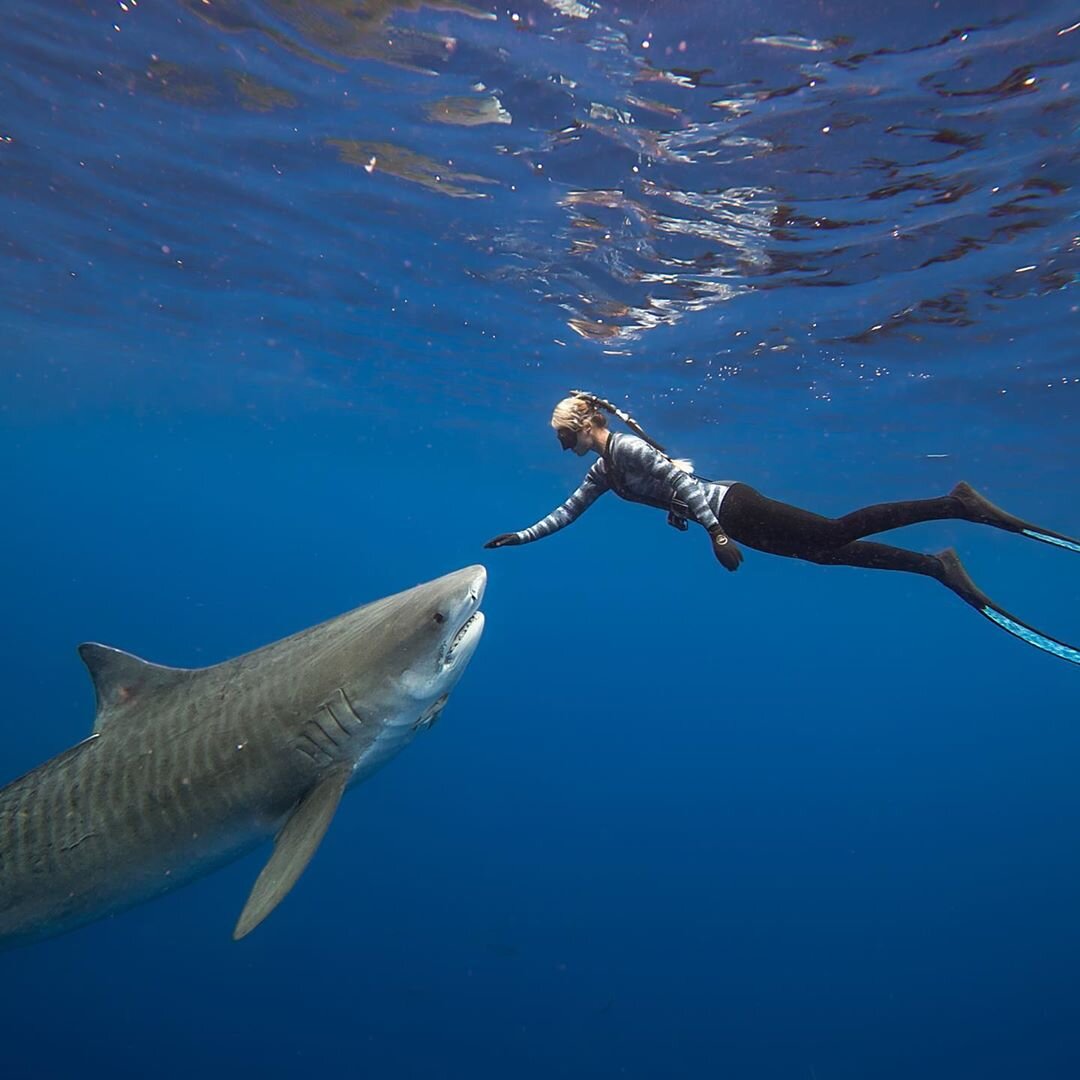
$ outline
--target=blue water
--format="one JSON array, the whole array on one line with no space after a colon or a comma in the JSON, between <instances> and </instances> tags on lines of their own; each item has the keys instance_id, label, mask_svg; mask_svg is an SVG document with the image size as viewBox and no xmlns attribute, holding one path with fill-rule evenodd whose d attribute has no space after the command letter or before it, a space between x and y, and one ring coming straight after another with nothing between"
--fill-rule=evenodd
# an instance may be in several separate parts
<instances>
[{"instance_id":1,"label":"blue water","mask_svg":"<svg viewBox=\"0 0 1080 1080\"><path fill-rule=\"evenodd\" d=\"M748 554L736 576L715 565L703 534L668 530L661 514L607 496L570 529L535 546L483 552L484 539L535 522L578 484L583 463L560 453L547 425L553 402L578 385L613 398L705 475L746 480L771 495L835 515L869 502L944 493L961 478L1040 527L1080 536L1078 351L1080 36L1075 5L994 0L878 4L533 1L517 6L215 0L30 2L6 9L0 60L0 492L4 514L3 781L87 735L93 698L74 645L99 639L163 663L198 666L233 656L376 597L482 559L490 570L485 639L438 726L346 799L307 874L265 925L238 945L229 935L266 849L180 892L60 938L0 955L0 1060L8 1076L716 1077L759 1079L1072 1078L1080 1074L1079 671L1007 635L932 581ZM1080 642L1080 563L1071 552L967 523L913 527L902 541L929 552L954 543L977 583L1005 608L1060 640Z\"/></svg>"}]
</instances>

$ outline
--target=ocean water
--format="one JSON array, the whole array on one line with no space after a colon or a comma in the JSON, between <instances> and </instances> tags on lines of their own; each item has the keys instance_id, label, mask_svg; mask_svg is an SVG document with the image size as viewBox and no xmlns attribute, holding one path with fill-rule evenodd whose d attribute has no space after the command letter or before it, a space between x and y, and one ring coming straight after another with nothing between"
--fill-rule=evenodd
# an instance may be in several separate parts
<instances>
[{"instance_id":1,"label":"ocean water","mask_svg":"<svg viewBox=\"0 0 1080 1080\"><path fill-rule=\"evenodd\" d=\"M268 847L175 894L45 943L0 954L0 1071L10 1077L715 1077L755 1080L1066 1079L1080 1075L1079 671L1002 633L931 580L747 554L737 575L719 569L700 530L676 534L660 513L606 496L570 529L533 546L484 552L486 538L537 521L577 485L586 464L560 452L547 424L552 404L575 386L611 397L699 470L832 515L881 500L942 494L962 478L1036 524L1080 535L1080 362L1078 358L1080 15L1066 2L762 3L535 1L514 5L327 0L32 0L5 8L0 56L0 557L4 570L2 783L87 735L93 696L73 647L97 639L165 664L200 666L236 655L366 601L479 560L489 568L485 638L438 725L344 801L318 854L287 901L247 940L229 934ZM935 522L895 538L924 551L955 544L976 582L1007 609L1069 642L1080 641L1080 560L1072 553L966 523Z\"/></svg>"}]
</instances>

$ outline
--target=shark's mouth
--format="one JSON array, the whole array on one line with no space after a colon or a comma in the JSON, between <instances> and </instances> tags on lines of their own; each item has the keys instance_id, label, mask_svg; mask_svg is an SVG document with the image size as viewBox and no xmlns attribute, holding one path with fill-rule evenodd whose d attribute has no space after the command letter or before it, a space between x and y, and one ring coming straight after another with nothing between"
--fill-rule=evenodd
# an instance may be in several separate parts
<instances>
[{"instance_id":1,"label":"shark's mouth","mask_svg":"<svg viewBox=\"0 0 1080 1080\"><path fill-rule=\"evenodd\" d=\"M461 657L467 663L483 631L485 619L480 607L484 594L486 581L486 572L483 567L478 566L469 569L463 573L468 575L468 589L454 615L455 619L465 617L463 621L448 639L444 638L441 659L441 669L445 674ZM456 606L451 602L451 609Z\"/></svg>"},{"instance_id":2,"label":"shark's mouth","mask_svg":"<svg viewBox=\"0 0 1080 1080\"><path fill-rule=\"evenodd\" d=\"M443 659L444 666L448 666L454 661L456 652L468 638L471 632L482 624L482 615L478 609L471 614L453 636L446 649Z\"/></svg>"},{"instance_id":3,"label":"shark's mouth","mask_svg":"<svg viewBox=\"0 0 1080 1080\"><path fill-rule=\"evenodd\" d=\"M480 614L477 610L467 619L451 640L448 650L448 656L453 653L456 647L463 641L470 629L479 620Z\"/></svg>"}]
</instances>

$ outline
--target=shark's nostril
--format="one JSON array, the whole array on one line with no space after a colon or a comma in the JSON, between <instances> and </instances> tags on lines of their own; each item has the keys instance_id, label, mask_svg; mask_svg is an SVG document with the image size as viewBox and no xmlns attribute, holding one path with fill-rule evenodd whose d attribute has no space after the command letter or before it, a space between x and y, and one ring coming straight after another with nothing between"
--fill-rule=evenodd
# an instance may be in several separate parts
<instances>
[{"instance_id":1,"label":"shark's nostril","mask_svg":"<svg viewBox=\"0 0 1080 1080\"><path fill-rule=\"evenodd\" d=\"M446 617L443 613L436 611L433 616L435 623L441 624L446 621Z\"/></svg>"}]
</instances>

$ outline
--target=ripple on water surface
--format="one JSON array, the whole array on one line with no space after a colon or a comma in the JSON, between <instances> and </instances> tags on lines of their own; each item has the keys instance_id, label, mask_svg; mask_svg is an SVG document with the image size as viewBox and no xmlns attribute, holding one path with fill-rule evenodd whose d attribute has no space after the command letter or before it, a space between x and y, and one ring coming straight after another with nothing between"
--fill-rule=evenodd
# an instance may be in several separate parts
<instances>
[{"instance_id":1,"label":"ripple on water surface","mask_svg":"<svg viewBox=\"0 0 1080 1080\"><path fill-rule=\"evenodd\" d=\"M849 13L841 26L799 4L781 19L747 11L736 21L695 5L669 9L555 0L509 9L479 4L264 0L183 0L168 10L125 4L107 17L88 4L13 13L7 75L25 105L0 130L9 220L2 250L15 272L2 302L21 317L82 320L106 317L120 303L184 328L207 321L207 305L229 301L229 318L290 325L298 346L347 353L349 321L402 317L434 335L463 322L457 281L486 297L468 326L491 339L493 313L529 312L525 352L582 339L598 357L630 357L647 337L666 350L672 384L697 393L737 375L793 379L821 401L846 384L930 379L950 373L940 334L978 348L980 329L1014 304L1012 339L1023 339L1035 299L1066 293L1080 270L1075 142L1080 34L1059 5L957 4L913 20L898 7L869 21ZM1002 391L1069 377L1013 350L986 361ZM317 319L299 312L304 303L325 306ZM875 363L853 360L869 345Z\"/></svg>"}]
</instances>

